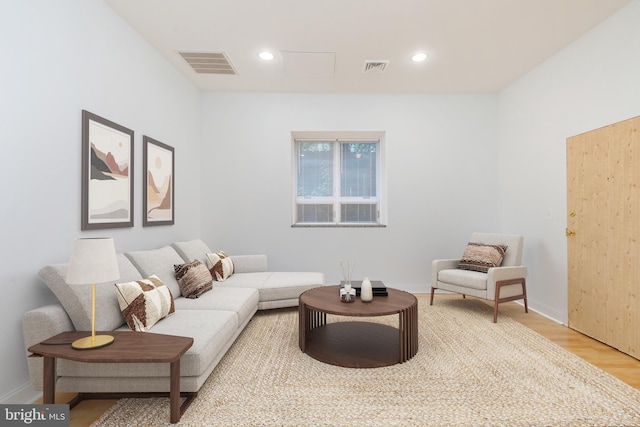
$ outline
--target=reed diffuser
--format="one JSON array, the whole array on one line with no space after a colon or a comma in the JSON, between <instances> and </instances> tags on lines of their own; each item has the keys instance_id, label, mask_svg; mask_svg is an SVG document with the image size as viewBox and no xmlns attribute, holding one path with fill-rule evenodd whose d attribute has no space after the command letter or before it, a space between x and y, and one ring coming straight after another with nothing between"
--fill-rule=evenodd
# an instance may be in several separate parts
<instances>
[{"instance_id":1,"label":"reed diffuser","mask_svg":"<svg viewBox=\"0 0 640 427\"><path fill-rule=\"evenodd\" d=\"M341 259L340 266L342 271L343 279L343 285L340 291L340 297L343 302L351 302L355 300L355 296L352 292L351 280L355 264L349 261L345 264Z\"/></svg>"}]
</instances>

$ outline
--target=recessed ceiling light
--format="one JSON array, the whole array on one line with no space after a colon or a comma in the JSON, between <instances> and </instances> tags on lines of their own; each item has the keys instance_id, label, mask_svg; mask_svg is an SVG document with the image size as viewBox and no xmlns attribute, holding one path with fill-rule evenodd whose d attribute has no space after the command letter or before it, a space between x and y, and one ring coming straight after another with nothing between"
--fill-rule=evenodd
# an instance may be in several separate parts
<instances>
[{"instance_id":1,"label":"recessed ceiling light","mask_svg":"<svg viewBox=\"0 0 640 427\"><path fill-rule=\"evenodd\" d=\"M269 61L274 59L274 54L268 51L263 51L258 54L258 55L262 60Z\"/></svg>"},{"instance_id":2,"label":"recessed ceiling light","mask_svg":"<svg viewBox=\"0 0 640 427\"><path fill-rule=\"evenodd\" d=\"M427 58L427 54L423 52L420 52L416 53L411 57L412 61L416 62L420 62L426 60Z\"/></svg>"}]
</instances>

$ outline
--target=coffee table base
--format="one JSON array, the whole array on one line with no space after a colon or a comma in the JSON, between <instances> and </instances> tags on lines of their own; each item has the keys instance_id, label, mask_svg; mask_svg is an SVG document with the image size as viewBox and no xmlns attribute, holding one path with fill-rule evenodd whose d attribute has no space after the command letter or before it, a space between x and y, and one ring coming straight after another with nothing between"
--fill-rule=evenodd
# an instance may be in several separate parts
<instances>
[{"instance_id":1,"label":"coffee table base","mask_svg":"<svg viewBox=\"0 0 640 427\"><path fill-rule=\"evenodd\" d=\"M305 350L308 355L322 362L339 366L353 368L374 368L388 366L399 363L398 351L399 343L398 329L387 325L368 322L353 322L349 321L326 324L308 332L309 336Z\"/></svg>"},{"instance_id":2,"label":"coffee table base","mask_svg":"<svg viewBox=\"0 0 640 427\"><path fill-rule=\"evenodd\" d=\"M418 304L415 296L403 291L387 288L388 296L374 298L373 302L364 302L357 298L353 303L342 303L339 298L339 286L325 286L304 291L299 298L299 346L301 351L320 361L338 366L360 368L372 368L407 362L418 352ZM369 322L367 318L392 315L398 315L398 328L381 323ZM361 321L340 321L327 323L327 314L362 319Z\"/></svg>"}]
</instances>

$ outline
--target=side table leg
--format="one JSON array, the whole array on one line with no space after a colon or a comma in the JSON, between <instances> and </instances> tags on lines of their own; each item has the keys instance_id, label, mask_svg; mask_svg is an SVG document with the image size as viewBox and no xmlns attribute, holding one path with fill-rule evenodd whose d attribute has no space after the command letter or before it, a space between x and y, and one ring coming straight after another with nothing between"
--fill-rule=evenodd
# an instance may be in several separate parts
<instances>
[{"instance_id":1,"label":"side table leg","mask_svg":"<svg viewBox=\"0 0 640 427\"><path fill-rule=\"evenodd\" d=\"M56 372L56 357L43 356L43 404L55 404L55 394Z\"/></svg>"},{"instance_id":2,"label":"side table leg","mask_svg":"<svg viewBox=\"0 0 640 427\"><path fill-rule=\"evenodd\" d=\"M180 360L178 359L177 361L171 362L170 367L170 422L175 423L179 422L181 416L180 403Z\"/></svg>"}]
</instances>

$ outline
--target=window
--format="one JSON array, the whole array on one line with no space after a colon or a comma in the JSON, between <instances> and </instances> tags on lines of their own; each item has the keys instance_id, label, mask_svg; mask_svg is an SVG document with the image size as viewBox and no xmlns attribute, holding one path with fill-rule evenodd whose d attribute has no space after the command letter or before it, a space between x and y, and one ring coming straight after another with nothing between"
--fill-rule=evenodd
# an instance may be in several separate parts
<instances>
[{"instance_id":1,"label":"window","mask_svg":"<svg viewBox=\"0 0 640 427\"><path fill-rule=\"evenodd\" d=\"M294 136L294 164L295 168L294 179L294 225L309 226L379 226L384 224L382 210L382 197L381 137L349 138L306 138Z\"/></svg>"}]
</instances>

